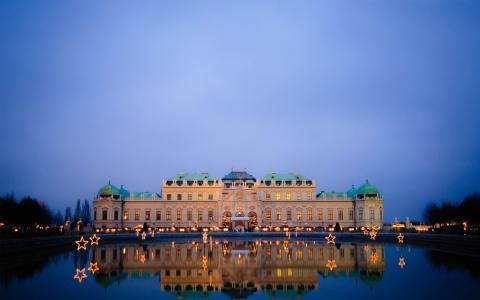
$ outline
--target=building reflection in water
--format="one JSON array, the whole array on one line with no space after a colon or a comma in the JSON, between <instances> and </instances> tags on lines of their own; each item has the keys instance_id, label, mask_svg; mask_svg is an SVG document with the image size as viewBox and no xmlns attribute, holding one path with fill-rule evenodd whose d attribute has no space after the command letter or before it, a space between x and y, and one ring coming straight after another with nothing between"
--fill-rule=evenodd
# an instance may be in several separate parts
<instances>
[{"instance_id":1,"label":"building reflection in water","mask_svg":"<svg viewBox=\"0 0 480 300\"><path fill-rule=\"evenodd\" d=\"M386 267L384 246L379 244L370 245L345 243L332 245L303 241L292 242L284 240L270 241L240 241L217 241L205 244L196 242L174 243L167 242L152 244L134 245L130 244L104 245L92 249L92 261L99 263L100 271L95 274L95 281L106 287L127 278L150 278L158 275L160 289L184 296L204 294L214 291L222 291L233 298L244 297L258 290L274 295L299 295L318 288L319 277L337 276L349 276L356 277L367 284L380 281Z\"/></svg>"}]
</instances>

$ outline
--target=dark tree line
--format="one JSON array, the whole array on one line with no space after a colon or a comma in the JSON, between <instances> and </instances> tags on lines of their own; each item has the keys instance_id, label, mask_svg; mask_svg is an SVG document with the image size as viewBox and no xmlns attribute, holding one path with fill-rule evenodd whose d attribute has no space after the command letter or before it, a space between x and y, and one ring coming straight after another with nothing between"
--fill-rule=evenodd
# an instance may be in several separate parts
<instances>
[{"instance_id":1,"label":"dark tree line","mask_svg":"<svg viewBox=\"0 0 480 300\"><path fill-rule=\"evenodd\" d=\"M469 228L478 232L480 221L480 193L475 193L464 198L464 199L461 203L457 204L449 202L445 202L440 205L433 203L428 204L424 212L424 217L429 223L438 225L441 227L447 226L447 224L461 226L463 229L463 223L466 222Z\"/></svg>"},{"instance_id":2,"label":"dark tree line","mask_svg":"<svg viewBox=\"0 0 480 300\"><path fill-rule=\"evenodd\" d=\"M55 227L66 224L68 220L72 228L81 220L83 226L91 224L91 211L89 202L85 199L82 203L78 198L73 215L70 207L67 207L64 216L59 209L55 214L42 202L31 197L24 197L18 202L12 193L4 196L0 196L0 223L3 230L17 228L23 231L35 231L37 225L42 227L51 226Z\"/></svg>"},{"instance_id":3,"label":"dark tree line","mask_svg":"<svg viewBox=\"0 0 480 300\"><path fill-rule=\"evenodd\" d=\"M31 197L26 197L19 201L16 201L15 197L11 194L4 197L0 196L0 223L2 223L6 226L16 226L28 229L34 229L36 225L43 226L47 226L51 224L52 220L52 215L48 207L43 203Z\"/></svg>"}]
</instances>

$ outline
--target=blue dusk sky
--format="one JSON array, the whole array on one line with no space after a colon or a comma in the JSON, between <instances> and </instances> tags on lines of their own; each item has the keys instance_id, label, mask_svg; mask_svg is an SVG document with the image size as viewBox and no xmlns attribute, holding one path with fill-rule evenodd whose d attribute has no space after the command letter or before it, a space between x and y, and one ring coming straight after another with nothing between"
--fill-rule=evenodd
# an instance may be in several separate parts
<instances>
[{"instance_id":1,"label":"blue dusk sky","mask_svg":"<svg viewBox=\"0 0 480 300\"><path fill-rule=\"evenodd\" d=\"M425 205L430 201L460 200L466 195L480 190L480 1L443 1L439 0L395 1L63 1L1 1L0 6L0 194L14 192L17 197L30 195L44 201L55 210L74 205L75 199L92 199L99 187L111 180L116 185L124 184L130 191L161 191L161 181L179 172L208 172L219 178L233 169L246 170L258 178L269 172L299 172L315 180L319 191L343 191L368 179L381 190L385 203L385 222L392 222L395 217L420 219Z\"/></svg>"}]
</instances>

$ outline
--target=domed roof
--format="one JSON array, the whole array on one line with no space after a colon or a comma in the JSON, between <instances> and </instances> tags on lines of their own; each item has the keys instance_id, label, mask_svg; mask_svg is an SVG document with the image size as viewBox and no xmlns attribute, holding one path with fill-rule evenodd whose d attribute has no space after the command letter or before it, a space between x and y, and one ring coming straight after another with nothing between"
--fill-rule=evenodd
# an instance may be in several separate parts
<instances>
[{"instance_id":1,"label":"domed roof","mask_svg":"<svg viewBox=\"0 0 480 300\"><path fill-rule=\"evenodd\" d=\"M356 192L357 196L359 194L379 194L379 189L369 183L367 179L366 183L359 187Z\"/></svg>"},{"instance_id":2,"label":"domed roof","mask_svg":"<svg viewBox=\"0 0 480 300\"><path fill-rule=\"evenodd\" d=\"M346 192L347 196L347 197L352 198L356 195L357 191L357 188L356 190L353 184L352 187Z\"/></svg>"},{"instance_id":3,"label":"domed roof","mask_svg":"<svg viewBox=\"0 0 480 300\"><path fill-rule=\"evenodd\" d=\"M119 195L117 196L123 195L123 191L127 191L125 190L121 190L112 184L111 184L109 180L109 183L105 185L98 190L98 195L106 197L110 196Z\"/></svg>"}]
</instances>

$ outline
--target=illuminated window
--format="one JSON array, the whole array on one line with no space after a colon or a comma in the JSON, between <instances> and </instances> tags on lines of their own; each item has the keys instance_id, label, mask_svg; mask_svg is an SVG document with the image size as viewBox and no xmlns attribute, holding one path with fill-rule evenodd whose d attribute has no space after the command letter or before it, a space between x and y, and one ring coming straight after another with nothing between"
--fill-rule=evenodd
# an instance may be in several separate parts
<instances>
[{"instance_id":1,"label":"illuminated window","mask_svg":"<svg viewBox=\"0 0 480 300\"><path fill-rule=\"evenodd\" d=\"M341 209L338 209L338 220L343 220L344 215L343 213L343 209L339 208Z\"/></svg>"},{"instance_id":2,"label":"illuminated window","mask_svg":"<svg viewBox=\"0 0 480 300\"><path fill-rule=\"evenodd\" d=\"M188 194L187 197L190 202L192 199L192 194Z\"/></svg>"},{"instance_id":3,"label":"illuminated window","mask_svg":"<svg viewBox=\"0 0 480 300\"><path fill-rule=\"evenodd\" d=\"M197 199L201 201L203 200L203 194L199 193L197 196Z\"/></svg>"},{"instance_id":4,"label":"illuminated window","mask_svg":"<svg viewBox=\"0 0 480 300\"><path fill-rule=\"evenodd\" d=\"M293 276L292 271L291 267L290 269L289 267L287 270L287 275L288 277L292 277Z\"/></svg>"},{"instance_id":5,"label":"illuminated window","mask_svg":"<svg viewBox=\"0 0 480 300\"><path fill-rule=\"evenodd\" d=\"M271 249L272 248L268 247L266 249L266 255L269 259L271 256Z\"/></svg>"},{"instance_id":6,"label":"illuminated window","mask_svg":"<svg viewBox=\"0 0 480 300\"><path fill-rule=\"evenodd\" d=\"M213 196L215 195L211 194L208 194L208 200L213 200Z\"/></svg>"},{"instance_id":7,"label":"illuminated window","mask_svg":"<svg viewBox=\"0 0 480 300\"><path fill-rule=\"evenodd\" d=\"M296 255L297 260L302 260L303 258L303 249L301 248L297 248Z\"/></svg>"},{"instance_id":8,"label":"illuminated window","mask_svg":"<svg viewBox=\"0 0 480 300\"><path fill-rule=\"evenodd\" d=\"M271 200L271 194L270 193L266 193L266 200Z\"/></svg>"},{"instance_id":9,"label":"illuminated window","mask_svg":"<svg viewBox=\"0 0 480 300\"><path fill-rule=\"evenodd\" d=\"M370 207L369 211L370 215L370 219L372 220L375 219L374 208L372 207Z\"/></svg>"},{"instance_id":10,"label":"illuminated window","mask_svg":"<svg viewBox=\"0 0 480 300\"><path fill-rule=\"evenodd\" d=\"M276 208L276 220L279 221L281 220L281 210L280 208Z\"/></svg>"},{"instance_id":11,"label":"illuminated window","mask_svg":"<svg viewBox=\"0 0 480 300\"><path fill-rule=\"evenodd\" d=\"M156 211L156 219L157 221L161 220L161 211L162 210L158 209Z\"/></svg>"},{"instance_id":12,"label":"illuminated window","mask_svg":"<svg viewBox=\"0 0 480 300\"><path fill-rule=\"evenodd\" d=\"M275 199L278 200L282 199L281 198L281 194L280 193L276 193L275 195Z\"/></svg>"},{"instance_id":13,"label":"illuminated window","mask_svg":"<svg viewBox=\"0 0 480 300\"><path fill-rule=\"evenodd\" d=\"M286 200L291 200L291 193L286 193Z\"/></svg>"},{"instance_id":14,"label":"illuminated window","mask_svg":"<svg viewBox=\"0 0 480 300\"><path fill-rule=\"evenodd\" d=\"M308 259L313 259L313 248L309 247L307 251Z\"/></svg>"},{"instance_id":15,"label":"illuminated window","mask_svg":"<svg viewBox=\"0 0 480 300\"><path fill-rule=\"evenodd\" d=\"M302 198L302 193L298 192L297 191L296 198L297 196L297 200L301 200Z\"/></svg>"},{"instance_id":16,"label":"illuminated window","mask_svg":"<svg viewBox=\"0 0 480 300\"><path fill-rule=\"evenodd\" d=\"M176 215L176 219L177 221L181 221L182 219L182 212L181 208L177 208Z\"/></svg>"},{"instance_id":17,"label":"illuminated window","mask_svg":"<svg viewBox=\"0 0 480 300\"><path fill-rule=\"evenodd\" d=\"M290 221L292 220L292 212L290 208L287 208L287 220Z\"/></svg>"},{"instance_id":18,"label":"illuminated window","mask_svg":"<svg viewBox=\"0 0 480 300\"><path fill-rule=\"evenodd\" d=\"M182 194L177 194L177 200L182 200Z\"/></svg>"},{"instance_id":19,"label":"illuminated window","mask_svg":"<svg viewBox=\"0 0 480 300\"><path fill-rule=\"evenodd\" d=\"M171 209L167 209L166 212L166 219L167 221L171 221Z\"/></svg>"},{"instance_id":20,"label":"illuminated window","mask_svg":"<svg viewBox=\"0 0 480 300\"><path fill-rule=\"evenodd\" d=\"M277 254L276 258L278 259L276 260L281 260L282 258L282 250L281 248L277 248L276 250Z\"/></svg>"},{"instance_id":21,"label":"illuminated window","mask_svg":"<svg viewBox=\"0 0 480 300\"><path fill-rule=\"evenodd\" d=\"M140 219L140 209L135 209L135 221L141 220Z\"/></svg>"},{"instance_id":22,"label":"illuminated window","mask_svg":"<svg viewBox=\"0 0 480 300\"><path fill-rule=\"evenodd\" d=\"M308 208L307 211L307 220L311 221L312 219L313 221L313 212L311 208Z\"/></svg>"},{"instance_id":23,"label":"illuminated window","mask_svg":"<svg viewBox=\"0 0 480 300\"><path fill-rule=\"evenodd\" d=\"M297 209L297 221L301 221L302 219L302 210L301 209Z\"/></svg>"},{"instance_id":24,"label":"illuminated window","mask_svg":"<svg viewBox=\"0 0 480 300\"><path fill-rule=\"evenodd\" d=\"M179 259L181 258L181 250L182 249L178 248L176 250L176 258Z\"/></svg>"},{"instance_id":25,"label":"illuminated window","mask_svg":"<svg viewBox=\"0 0 480 300\"><path fill-rule=\"evenodd\" d=\"M213 210L209 210L208 213L208 219L209 221L213 221L213 217L214 213Z\"/></svg>"},{"instance_id":26,"label":"illuminated window","mask_svg":"<svg viewBox=\"0 0 480 300\"><path fill-rule=\"evenodd\" d=\"M192 209L188 209L187 212L187 221L192 221Z\"/></svg>"},{"instance_id":27,"label":"illuminated window","mask_svg":"<svg viewBox=\"0 0 480 300\"><path fill-rule=\"evenodd\" d=\"M197 221L199 222L203 221L203 212L200 208L197 213Z\"/></svg>"},{"instance_id":28,"label":"illuminated window","mask_svg":"<svg viewBox=\"0 0 480 300\"><path fill-rule=\"evenodd\" d=\"M150 220L150 210L146 210L145 213L145 220L148 221Z\"/></svg>"},{"instance_id":29,"label":"illuminated window","mask_svg":"<svg viewBox=\"0 0 480 300\"><path fill-rule=\"evenodd\" d=\"M353 209L348 209L349 220L353 220Z\"/></svg>"},{"instance_id":30,"label":"illuminated window","mask_svg":"<svg viewBox=\"0 0 480 300\"><path fill-rule=\"evenodd\" d=\"M327 214L327 219L329 220L333 220L333 209L328 209Z\"/></svg>"},{"instance_id":31,"label":"illuminated window","mask_svg":"<svg viewBox=\"0 0 480 300\"><path fill-rule=\"evenodd\" d=\"M129 220L129 211L127 210L124 211L124 217L123 215L124 220Z\"/></svg>"},{"instance_id":32,"label":"illuminated window","mask_svg":"<svg viewBox=\"0 0 480 300\"><path fill-rule=\"evenodd\" d=\"M171 194L167 194L167 200L171 200L172 199L172 195Z\"/></svg>"},{"instance_id":33,"label":"illuminated window","mask_svg":"<svg viewBox=\"0 0 480 300\"><path fill-rule=\"evenodd\" d=\"M317 219L319 220L323 220L323 209L319 208L321 209L317 209Z\"/></svg>"},{"instance_id":34,"label":"illuminated window","mask_svg":"<svg viewBox=\"0 0 480 300\"><path fill-rule=\"evenodd\" d=\"M282 277L282 269L281 268L277 268L277 277Z\"/></svg>"},{"instance_id":35,"label":"illuminated window","mask_svg":"<svg viewBox=\"0 0 480 300\"><path fill-rule=\"evenodd\" d=\"M266 221L271 221L271 209L269 208L267 208L265 213L266 215Z\"/></svg>"}]
</instances>

